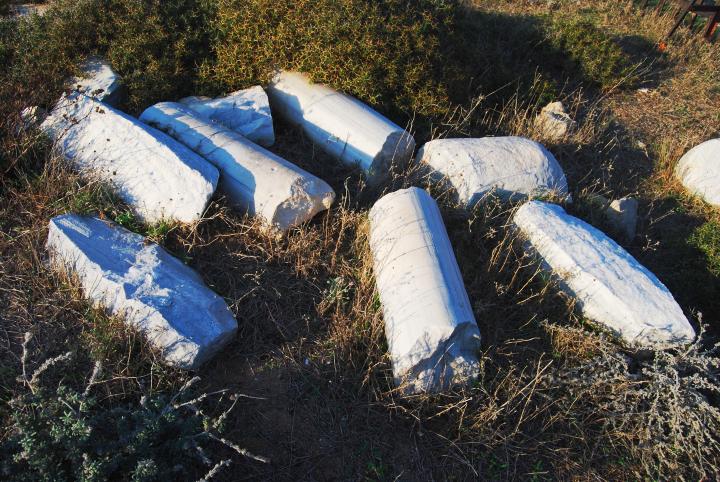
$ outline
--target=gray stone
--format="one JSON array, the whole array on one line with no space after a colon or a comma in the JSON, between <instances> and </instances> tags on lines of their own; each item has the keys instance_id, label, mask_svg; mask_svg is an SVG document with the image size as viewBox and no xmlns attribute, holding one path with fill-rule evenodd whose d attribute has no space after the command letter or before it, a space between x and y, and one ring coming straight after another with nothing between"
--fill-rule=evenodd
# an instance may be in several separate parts
<instances>
[{"instance_id":1,"label":"gray stone","mask_svg":"<svg viewBox=\"0 0 720 482\"><path fill-rule=\"evenodd\" d=\"M558 101L550 103L544 107L536 118L535 123L540 132L542 137L550 141L557 142L564 140L575 128L576 124L570 117L566 111L563 103Z\"/></svg>"},{"instance_id":2,"label":"gray stone","mask_svg":"<svg viewBox=\"0 0 720 482\"><path fill-rule=\"evenodd\" d=\"M635 237L637 224L638 210L638 201L630 197L625 197L618 199L612 201L601 195L594 193L588 196L587 199L596 209L604 214L611 228L626 242L632 241Z\"/></svg>"},{"instance_id":3,"label":"gray stone","mask_svg":"<svg viewBox=\"0 0 720 482\"><path fill-rule=\"evenodd\" d=\"M635 237L637 224L638 202L633 198L629 197L625 197L611 202L606 210L606 215L609 221L616 230L623 236L625 241L632 241Z\"/></svg>"},{"instance_id":4,"label":"gray stone","mask_svg":"<svg viewBox=\"0 0 720 482\"><path fill-rule=\"evenodd\" d=\"M50 220L47 247L52 265L77 276L86 298L115 316L122 316L127 324L142 332L153 346L161 351L166 363L185 369L197 369L236 336L237 323L223 299L209 289L195 272L156 244L149 243L141 236L111 223L96 218L73 215L62 215Z\"/></svg>"}]
</instances>

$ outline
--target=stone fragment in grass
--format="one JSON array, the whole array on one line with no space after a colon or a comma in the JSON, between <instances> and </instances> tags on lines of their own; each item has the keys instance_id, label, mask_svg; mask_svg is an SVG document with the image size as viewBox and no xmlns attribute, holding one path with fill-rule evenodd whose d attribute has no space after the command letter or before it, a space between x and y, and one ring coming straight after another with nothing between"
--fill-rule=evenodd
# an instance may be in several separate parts
<instances>
[{"instance_id":1,"label":"stone fragment in grass","mask_svg":"<svg viewBox=\"0 0 720 482\"><path fill-rule=\"evenodd\" d=\"M178 102L193 109L202 117L219 123L258 144L265 146L270 146L274 144L275 138L270 107L267 95L261 86L256 86L248 89L240 90L232 93L227 96L213 99L199 96L186 97Z\"/></svg>"},{"instance_id":2,"label":"stone fragment in grass","mask_svg":"<svg viewBox=\"0 0 720 482\"><path fill-rule=\"evenodd\" d=\"M69 96L64 96L41 125L41 129L55 142L55 148L67 158L86 177L109 183L120 197L133 208L139 219L151 223L163 220L176 220L182 222L191 222L199 220L216 187L219 175L217 169L200 156L162 132L148 126L120 111L79 93L74 93Z\"/></svg>"},{"instance_id":3,"label":"stone fragment in grass","mask_svg":"<svg viewBox=\"0 0 720 482\"><path fill-rule=\"evenodd\" d=\"M415 142L412 136L403 129L358 100L323 85L313 83L303 74L295 72L280 72L273 80L268 88L268 92L273 110L288 121L301 127L314 143L331 156L349 165L357 165L365 174L371 183L381 182L388 177L393 166L403 167L411 159L415 146Z\"/></svg>"},{"instance_id":4,"label":"stone fragment in grass","mask_svg":"<svg viewBox=\"0 0 720 482\"><path fill-rule=\"evenodd\" d=\"M459 202L469 209L489 193L493 192L505 200L554 194L562 198L568 197L568 186L564 172L554 156L542 145L532 140L520 137L486 137L484 138L450 139L439 139L428 142L418 151L417 159L431 168L431 175L436 181L444 180L450 183L457 192Z\"/></svg>"},{"instance_id":5,"label":"stone fragment in grass","mask_svg":"<svg viewBox=\"0 0 720 482\"><path fill-rule=\"evenodd\" d=\"M374 260L374 271L384 314L385 330L396 384L406 393L437 392L458 384L468 383L478 375L479 368L477 355L480 345L480 334L440 212L435 202L426 191L413 187L388 194L376 202L370 212L370 245Z\"/></svg>"},{"instance_id":6,"label":"stone fragment in grass","mask_svg":"<svg viewBox=\"0 0 720 482\"><path fill-rule=\"evenodd\" d=\"M688 191L700 197L710 204L716 206L720 206L720 138L709 140L700 144L689 151L681 158L675 169L675 174Z\"/></svg>"},{"instance_id":7,"label":"stone fragment in grass","mask_svg":"<svg viewBox=\"0 0 720 482\"><path fill-rule=\"evenodd\" d=\"M217 123L203 119L191 109L179 103L163 102L150 107L141 114L140 120L165 132L205 158L221 171L220 186L232 203L251 214L260 216L271 226L280 231L284 231L313 217L331 206L335 197L333 189L324 181Z\"/></svg>"},{"instance_id":8,"label":"stone fragment in grass","mask_svg":"<svg viewBox=\"0 0 720 482\"><path fill-rule=\"evenodd\" d=\"M197 369L212 357L236 335L237 323L224 300L208 288L197 273L156 244L147 242L143 237L112 223L88 216L63 215L50 219L47 247L52 265L76 276L86 297L112 315L123 317L126 323L144 334L152 346L160 350L166 363L184 369Z\"/></svg>"},{"instance_id":9,"label":"stone fragment in grass","mask_svg":"<svg viewBox=\"0 0 720 482\"><path fill-rule=\"evenodd\" d=\"M593 193L589 195L587 199L593 207L602 212L605 216L611 229L624 241L628 242L633 240L636 234L638 206L638 201L631 197L625 197L611 201L602 195Z\"/></svg>"},{"instance_id":10,"label":"stone fragment in grass","mask_svg":"<svg viewBox=\"0 0 720 482\"><path fill-rule=\"evenodd\" d=\"M559 142L565 139L575 129L576 123L571 118L566 111L563 103L558 101L550 103L543 108L535 120L536 127L540 132L542 137L552 142Z\"/></svg>"},{"instance_id":11,"label":"stone fragment in grass","mask_svg":"<svg viewBox=\"0 0 720 482\"><path fill-rule=\"evenodd\" d=\"M553 273L558 277L562 289L576 299L583 316L598 323L617 335L628 345L661 349L691 343L695 337L695 332L670 292L655 276L608 236L581 220L567 214L560 206L538 201L530 201L519 208L512 219L527 243L529 251L538 255L544 269Z\"/></svg>"},{"instance_id":12,"label":"stone fragment in grass","mask_svg":"<svg viewBox=\"0 0 720 482\"><path fill-rule=\"evenodd\" d=\"M625 241L632 241L635 237L636 233L638 210L638 201L631 197L624 197L612 201L607 208L606 213L609 221L614 229L622 236Z\"/></svg>"},{"instance_id":13,"label":"stone fragment in grass","mask_svg":"<svg viewBox=\"0 0 720 482\"><path fill-rule=\"evenodd\" d=\"M81 75L71 78L67 83L69 88L112 106L116 106L121 99L122 91L122 82L120 76L114 72L112 68L108 62L100 57L92 56L85 60L80 67Z\"/></svg>"}]
</instances>

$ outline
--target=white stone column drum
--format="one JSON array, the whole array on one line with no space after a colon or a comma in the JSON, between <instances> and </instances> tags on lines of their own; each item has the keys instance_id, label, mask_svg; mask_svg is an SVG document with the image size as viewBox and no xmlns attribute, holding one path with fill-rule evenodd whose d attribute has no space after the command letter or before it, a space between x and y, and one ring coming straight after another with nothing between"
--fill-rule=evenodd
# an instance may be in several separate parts
<instances>
[{"instance_id":1,"label":"white stone column drum","mask_svg":"<svg viewBox=\"0 0 720 482\"><path fill-rule=\"evenodd\" d=\"M77 276L85 296L95 304L114 316L121 316L127 324L142 332L153 346L160 351L166 363L185 369L197 369L234 338L238 324L223 299L208 288L194 271L154 243L149 243L141 236L109 222L92 217L63 214L50 220L47 247L52 265Z\"/></svg>"},{"instance_id":2,"label":"white stone column drum","mask_svg":"<svg viewBox=\"0 0 720 482\"><path fill-rule=\"evenodd\" d=\"M428 142L418 152L417 159L431 169L431 176L435 181L447 180L458 193L458 202L470 209L487 194L493 192L503 199L517 199L554 194L562 198L568 197L568 186L564 172L554 156L542 145L527 138L512 137L500 137L439 139Z\"/></svg>"},{"instance_id":3,"label":"white stone column drum","mask_svg":"<svg viewBox=\"0 0 720 482\"><path fill-rule=\"evenodd\" d=\"M333 189L324 181L246 139L242 136L214 122L204 120L191 109L178 103L163 102L149 108L139 117L142 121L165 132L205 158L217 167L221 172L220 187L234 204L253 215L261 216L269 225L280 231L284 231L313 217L318 213L329 208L336 197Z\"/></svg>"},{"instance_id":4,"label":"white stone column drum","mask_svg":"<svg viewBox=\"0 0 720 482\"><path fill-rule=\"evenodd\" d=\"M426 191L415 187L388 194L375 203L370 213L370 245L374 260L374 269L378 290L384 313L385 329L396 383L406 393L437 392L458 384L465 384L477 377L479 369L477 355L480 345L480 334L448 236L437 204Z\"/></svg>"},{"instance_id":5,"label":"white stone column drum","mask_svg":"<svg viewBox=\"0 0 720 482\"><path fill-rule=\"evenodd\" d=\"M268 97L262 87L256 86L250 88L234 92L224 97L212 98L194 96L181 99L179 103L186 105L199 113L201 117L217 122L258 144L265 146L272 146L275 141L273 122Z\"/></svg>"},{"instance_id":6,"label":"white stone column drum","mask_svg":"<svg viewBox=\"0 0 720 482\"><path fill-rule=\"evenodd\" d=\"M698 145L686 153L676 165L675 174L688 191L700 197L708 203L714 206L720 206L720 139L713 139Z\"/></svg>"},{"instance_id":7,"label":"white stone column drum","mask_svg":"<svg viewBox=\"0 0 720 482\"><path fill-rule=\"evenodd\" d=\"M303 74L295 72L279 72L267 89L273 111L291 123L300 126L313 141L329 155L349 165L357 165L367 176L370 183L380 182L388 177L392 165L403 166L407 164L414 152L415 142L412 136L403 129L358 100L320 84L314 84Z\"/></svg>"},{"instance_id":8,"label":"white stone column drum","mask_svg":"<svg viewBox=\"0 0 720 482\"><path fill-rule=\"evenodd\" d=\"M585 317L598 323L621 338L627 345L655 348L664 348L688 344L694 340L695 332L669 290L648 270L618 244L599 230L579 219L569 215L560 206L532 200L520 207L513 216L513 221L527 242L528 249L539 256L543 268L558 277L562 289L577 300L579 309Z\"/></svg>"},{"instance_id":9,"label":"white stone column drum","mask_svg":"<svg viewBox=\"0 0 720 482\"><path fill-rule=\"evenodd\" d=\"M176 220L182 222L193 222L200 219L217 185L219 174L216 168L198 155L166 134L144 124L124 113L82 94L75 93L61 99L40 127L55 142L55 148L69 160L80 173L87 177L105 182L112 186L121 199L130 205L141 220L152 223L164 220Z\"/></svg>"}]
</instances>

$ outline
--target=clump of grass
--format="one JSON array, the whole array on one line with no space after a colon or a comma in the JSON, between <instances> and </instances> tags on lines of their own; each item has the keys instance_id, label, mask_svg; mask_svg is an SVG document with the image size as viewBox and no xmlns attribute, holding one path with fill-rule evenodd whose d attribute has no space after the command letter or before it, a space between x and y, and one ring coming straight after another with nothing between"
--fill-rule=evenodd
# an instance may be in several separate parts
<instances>
[{"instance_id":1,"label":"clump of grass","mask_svg":"<svg viewBox=\"0 0 720 482\"><path fill-rule=\"evenodd\" d=\"M556 394L561 410L572 410L572 415L583 427L586 450L604 452L611 460L618 455L610 455L619 447L638 464L647 476L661 478L670 473L682 473L697 479L717 477L720 433L720 411L716 405L720 390L718 375L720 364L717 354L720 345L709 344L702 334L693 345L677 352L656 352L648 357L624 355L605 342L597 343L594 349L595 355L561 369L546 378L543 383Z\"/></svg>"},{"instance_id":2,"label":"clump of grass","mask_svg":"<svg viewBox=\"0 0 720 482\"><path fill-rule=\"evenodd\" d=\"M703 224L695 230L689 239L689 243L701 251L706 256L708 268L714 276L720 277L720 223L712 220Z\"/></svg>"},{"instance_id":3,"label":"clump of grass","mask_svg":"<svg viewBox=\"0 0 720 482\"><path fill-rule=\"evenodd\" d=\"M622 85L631 86L634 81L634 67L622 49L605 31L598 28L591 21L578 17L560 17L550 22L549 39L552 46L568 55L569 59L577 66L583 74L584 78L606 90Z\"/></svg>"}]
</instances>

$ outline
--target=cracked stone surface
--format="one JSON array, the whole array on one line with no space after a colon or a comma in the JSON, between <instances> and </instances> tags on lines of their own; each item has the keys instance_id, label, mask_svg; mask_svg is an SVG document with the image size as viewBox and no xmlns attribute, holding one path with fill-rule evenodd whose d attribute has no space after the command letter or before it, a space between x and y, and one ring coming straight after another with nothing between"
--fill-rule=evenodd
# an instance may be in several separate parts
<instances>
[{"instance_id":1,"label":"cracked stone surface","mask_svg":"<svg viewBox=\"0 0 720 482\"><path fill-rule=\"evenodd\" d=\"M273 110L292 124L300 126L313 142L331 156L349 165L357 165L365 174L371 183L379 182L387 178L393 165L404 166L411 159L415 146L415 142L412 136L403 129L358 100L323 85L313 83L303 74L295 72L281 72L273 80L268 88L268 92Z\"/></svg>"},{"instance_id":2,"label":"cracked stone surface","mask_svg":"<svg viewBox=\"0 0 720 482\"><path fill-rule=\"evenodd\" d=\"M144 334L152 345L160 351L166 363L184 369L197 369L212 357L235 336L238 324L223 299L208 288L194 271L156 244L146 242L143 237L114 224L92 217L73 215L62 215L50 220L47 247L52 265L76 275L87 298L113 315L122 317L126 323Z\"/></svg>"},{"instance_id":3,"label":"cracked stone surface","mask_svg":"<svg viewBox=\"0 0 720 482\"><path fill-rule=\"evenodd\" d=\"M710 140L700 144L689 151L680 159L675 169L675 174L688 191L700 197L710 204L716 206L720 206L720 138Z\"/></svg>"},{"instance_id":4,"label":"cracked stone surface","mask_svg":"<svg viewBox=\"0 0 720 482\"><path fill-rule=\"evenodd\" d=\"M262 87L255 86L248 89L240 90L232 93L227 96L214 99L200 96L193 96L182 99L178 102L193 109L202 117L219 123L258 144L265 146L272 146L275 141L272 117L268 97Z\"/></svg>"},{"instance_id":5,"label":"cracked stone surface","mask_svg":"<svg viewBox=\"0 0 720 482\"><path fill-rule=\"evenodd\" d=\"M416 158L431 169L431 175L436 181L444 180L450 183L457 192L459 202L468 208L472 207L485 196L492 192L504 199L515 199L554 193L563 198L568 195L568 186L564 172L554 156L542 145L532 140L520 137L487 137L483 138L451 139L439 139L428 142L420 149Z\"/></svg>"},{"instance_id":6,"label":"cracked stone surface","mask_svg":"<svg viewBox=\"0 0 720 482\"><path fill-rule=\"evenodd\" d=\"M535 120L536 127L539 129L543 137L553 142L559 142L565 139L575 128L576 124L568 114L562 102L551 102L543 108Z\"/></svg>"},{"instance_id":7,"label":"cracked stone surface","mask_svg":"<svg viewBox=\"0 0 720 482\"><path fill-rule=\"evenodd\" d=\"M115 73L110 65L107 61L100 57L92 56L80 65L81 75L70 79L67 83L69 88L93 98L106 104L114 106L120 101L122 92L122 81L119 75Z\"/></svg>"},{"instance_id":8,"label":"cracked stone surface","mask_svg":"<svg viewBox=\"0 0 720 482\"><path fill-rule=\"evenodd\" d=\"M614 241L597 229L581 220L567 214L561 206L537 201L530 201L516 211L513 221L527 242L529 251L539 256L543 268L557 276L564 291L577 300L578 306L584 316L596 322L621 338L627 345L655 348L664 348L683 345L692 342L695 337L695 332L669 290L648 270Z\"/></svg>"},{"instance_id":9,"label":"cracked stone surface","mask_svg":"<svg viewBox=\"0 0 720 482\"><path fill-rule=\"evenodd\" d=\"M176 220L182 222L191 222L199 220L217 185L219 174L216 168L195 153L166 134L144 124L126 114L82 94L74 93L61 99L40 127L55 142L55 149L65 156L85 177L109 183L123 200L130 205L141 220L151 223L163 220Z\"/></svg>"},{"instance_id":10,"label":"cracked stone surface","mask_svg":"<svg viewBox=\"0 0 720 482\"><path fill-rule=\"evenodd\" d=\"M426 191L413 187L388 194L376 202L370 212L370 245L374 261L374 271L384 314L385 329L396 383L406 393L437 392L454 385L467 383L477 377L479 368L477 355L480 345L480 334L440 212L435 202Z\"/></svg>"},{"instance_id":11,"label":"cracked stone surface","mask_svg":"<svg viewBox=\"0 0 720 482\"><path fill-rule=\"evenodd\" d=\"M280 231L284 231L313 217L331 206L335 197L334 191L326 182L218 124L203 119L191 109L178 103L163 102L149 108L140 116L141 120L165 132L207 159L221 171L220 186L234 204L253 215L261 216L268 224Z\"/></svg>"}]
</instances>

